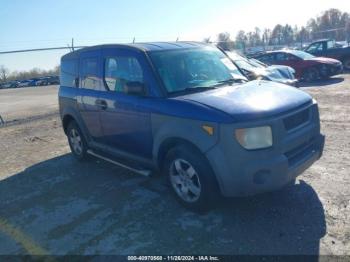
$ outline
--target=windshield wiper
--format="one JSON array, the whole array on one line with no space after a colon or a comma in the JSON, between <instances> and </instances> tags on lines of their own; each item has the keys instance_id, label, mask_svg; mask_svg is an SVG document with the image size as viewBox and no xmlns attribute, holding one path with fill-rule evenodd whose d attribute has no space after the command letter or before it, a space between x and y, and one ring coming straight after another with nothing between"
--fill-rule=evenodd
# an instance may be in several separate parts
<instances>
[{"instance_id":1,"label":"windshield wiper","mask_svg":"<svg viewBox=\"0 0 350 262\"><path fill-rule=\"evenodd\" d=\"M241 79L232 78L228 79L219 81L214 85L213 84L214 88L216 86L224 85L225 84L240 83L241 83L245 80Z\"/></svg>"},{"instance_id":2,"label":"windshield wiper","mask_svg":"<svg viewBox=\"0 0 350 262\"><path fill-rule=\"evenodd\" d=\"M170 93L173 94L178 94L185 93L185 94L189 93L202 92L215 89L217 88L214 86L196 86L192 87L188 87L184 89L178 90Z\"/></svg>"}]
</instances>

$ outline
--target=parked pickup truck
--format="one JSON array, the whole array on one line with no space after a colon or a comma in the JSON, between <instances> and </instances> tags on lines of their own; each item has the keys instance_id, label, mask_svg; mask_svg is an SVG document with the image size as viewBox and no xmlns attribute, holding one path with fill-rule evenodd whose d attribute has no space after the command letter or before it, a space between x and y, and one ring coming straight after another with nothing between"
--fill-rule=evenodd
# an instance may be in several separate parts
<instances>
[{"instance_id":1,"label":"parked pickup truck","mask_svg":"<svg viewBox=\"0 0 350 262\"><path fill-rule=\"evenodd\" d=\"M101 158L143 175L159 173L167 176L174 194L183 205L194 210L205 210L216 204L219 196L247 196L278 189L294 182L296 177L322 156L324 136L320 134L320 123L317 103L310 95L287 85L261 80L248 82L227 56L217 48L202 43L188 42L159 43L155 42L118 45L104 45L86 48L72 52L62 57L59 96L59 105L62 124L72 152L78 160L84 160L90 155Z\"/></svg>"},{"instance_id":2,"label":"parked pickup truck","mask_svg":"<svg viewBox=\"0 0 350 262\"><path fill-rule=\"evenodd\" d=\"M303 51L305 51L316 56L328 57L336 59L342 62L343 64L344 69L349 70L350 70L350 46L342 46L338 44L333 40L329 39L325 39L327 40L320 40L312 43Z\"/></svg>"}]
</instances>

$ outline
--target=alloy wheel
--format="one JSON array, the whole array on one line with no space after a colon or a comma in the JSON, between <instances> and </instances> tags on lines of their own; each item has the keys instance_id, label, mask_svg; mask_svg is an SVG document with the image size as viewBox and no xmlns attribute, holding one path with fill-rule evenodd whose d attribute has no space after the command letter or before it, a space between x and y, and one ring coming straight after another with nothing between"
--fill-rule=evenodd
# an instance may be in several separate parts
<instances>
[{"instance_id":1,"label":"alloy wheel","mask_svg":"<svg viewBox=\"0 0 350 262\"><path fill-rule=\"evenodd\" d=\"M70 134L69 139L71 144L74 151L77 155L81 155L83 151L83 146L81 137L79 133L76 129L72 128Z\"/></svg>"},{"instance_id":2,"label":"alloy wheel","mask_svg":"<svg viewBox=\"0 0 350 262\"><path fill-rule=\"evenodd\" d=\"M186 202L194 202L198 200L201 194L201 186L198 174L192 165L187 161L183 159L175 159L170 166L170 179L172 186L179 197Z\"/></svg>"}]
</instances>

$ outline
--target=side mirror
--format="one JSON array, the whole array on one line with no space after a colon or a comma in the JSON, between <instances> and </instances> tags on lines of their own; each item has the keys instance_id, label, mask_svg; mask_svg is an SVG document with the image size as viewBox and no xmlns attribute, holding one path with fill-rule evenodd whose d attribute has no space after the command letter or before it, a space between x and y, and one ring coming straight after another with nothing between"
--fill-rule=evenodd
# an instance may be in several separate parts
<instances>
[{"instance_id":1,"label":"side mirror","mask_svg":"<svg viewBox=\"0 0 350 262\"><path fill-rule=\"evenodd\" d=\"M136 81L130 81L125 84L125 91L127 94L140 96L144 96L146 93L146 89L144 83L143 83Z\"/></svg>"}]
</instances>

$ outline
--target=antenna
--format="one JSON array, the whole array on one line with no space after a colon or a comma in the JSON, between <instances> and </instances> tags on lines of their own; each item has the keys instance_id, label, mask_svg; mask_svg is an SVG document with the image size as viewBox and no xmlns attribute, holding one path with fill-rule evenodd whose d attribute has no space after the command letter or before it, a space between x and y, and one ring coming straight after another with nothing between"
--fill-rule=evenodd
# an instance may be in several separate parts
<instances>
[{"instance_id":1,"label":"antenna","mask_svg":"<svg viewBox=\"0 0 350 262\"><path fill-rule=\"evenodd\" d=\"M74 51L74 38L72 38L71 43L72 51Z\"/></svg>"}]
</instances>

